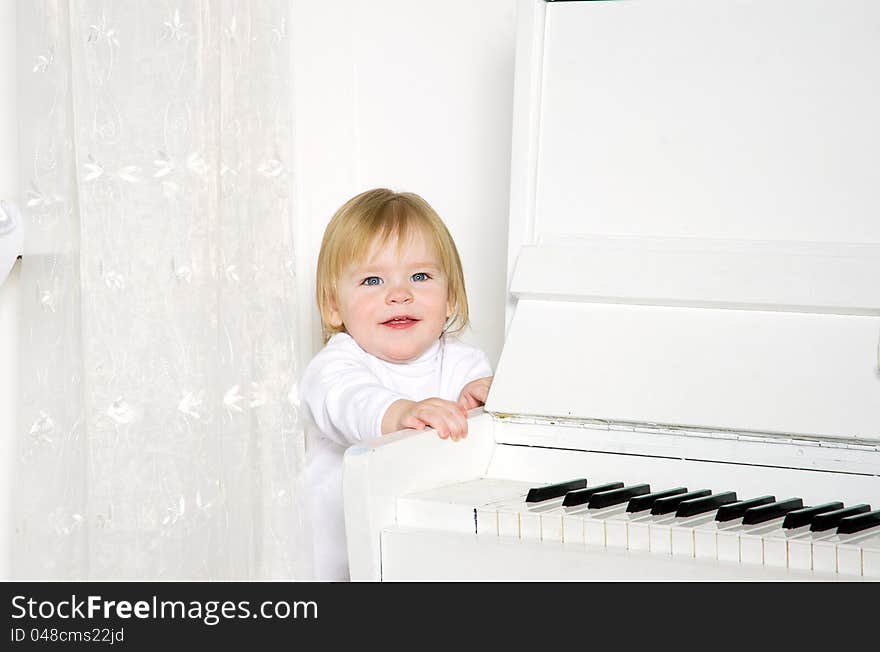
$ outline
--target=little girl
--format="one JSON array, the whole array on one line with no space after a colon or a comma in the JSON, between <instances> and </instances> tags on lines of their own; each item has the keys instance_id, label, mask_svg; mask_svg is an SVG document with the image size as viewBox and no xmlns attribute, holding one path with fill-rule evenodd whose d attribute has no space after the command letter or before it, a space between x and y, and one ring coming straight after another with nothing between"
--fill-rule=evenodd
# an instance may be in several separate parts
<instances>
[{"instance_id":1,"label":"little girl","mask_svg":"<svg viewBox=\"0 0 880 652\"><path fill-rule=\"evenodd\" d=\"M344 451L352 443L407 428L435 428L440 438L457 440L467 435L466 410L485 404L493 375L486 353L453 337L468 325L468 310L463 273L457 249L445 225L429 204L416 194L374 189L353 197L336 212L325 230L317 265L317 298L326 345L308 364L299 386L308 422L304 479L307 507L312 529L316 579L326 581L348 580L348 570L342 499L342 468Z\"/></svg>"}]
</instances>

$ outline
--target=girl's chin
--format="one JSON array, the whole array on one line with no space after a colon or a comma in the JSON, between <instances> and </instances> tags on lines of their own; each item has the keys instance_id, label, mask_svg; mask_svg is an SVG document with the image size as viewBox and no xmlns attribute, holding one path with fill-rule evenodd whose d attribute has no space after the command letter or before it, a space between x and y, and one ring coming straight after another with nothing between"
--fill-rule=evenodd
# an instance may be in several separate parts
<instances>
[{"instance_id":1,"label":"girl's chin","mask_svg":"<svg viewBox=\"0 0 880 652\"><path fill-rule=\"evenodd\" d=\"M401 364L410 362L418 358L420 354L419 352L413 353L383 352L375 356L387 362Z\"/></svg>"},{"instance_id":2,"label":"girl's chin","mask_svg":"<svg viewBox=\"0 0 880 652\"><path fill-rule=\"evenodd\" d=\"M407 363L417 359L426 351L428 347L406 346L407 347L386 348L373 355L387 362L396 363Z\"/></svg>"}]
</instances>

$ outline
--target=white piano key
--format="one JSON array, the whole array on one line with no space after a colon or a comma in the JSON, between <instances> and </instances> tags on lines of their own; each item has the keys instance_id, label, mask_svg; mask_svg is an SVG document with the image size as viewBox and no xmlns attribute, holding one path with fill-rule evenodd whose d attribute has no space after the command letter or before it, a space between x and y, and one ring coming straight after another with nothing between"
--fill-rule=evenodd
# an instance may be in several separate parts
<instances>
[{"instance_id":1,"label":"white piano key","mask_svg":"<svg viewBox=\"0 0 880 652\"><path fill-rule=\"evenodd\" d=\"M786 568L788 565L788 555L787 540L770 532L767 536L762 537L762 560L763 564L769 567Z\"/></svg>"},{"instance_id":2,"label":"white piano key","mask_svg":"<svg viewBox=\"0 0 880 652\"><path fill-rule=\"evenodd\" d=\"M836 539L838 539L836 547L837 559L837 573L842 576L857 577L864 575L864 553L867 546L871 551L870 560L873 564L874 540L880 535L879 528L856 533L837 535Z\"/></svg>"},{"instance_id":3,"label":"white piano key","mask_svg":"<svg viewBox=\"0 0 880 652\"><path fill-rule=\"evenodd\" d=\"M562 519L566 509L562 507L563 498L558 498L550 501L546 501L538 506L528 508L529 516L537 515L539 519L539 524L540 540L563 542L563 526ZM524 533L522 538L534 538L527 535L522 523L526 516L523 512L521 516L521 529Z\"/></svg>"},{"instance_id":4,"label":"white piano key","mask_svg":"<svg viewBox=\"0 0 880 652\"><path fill-rule=\"evenodd\" d=\"M609 507L602 509L588 509L587 516L584 521L584 533L585 543L591 545L606 546L606 522L609 518L624 513L626 505L622 504Z\"/></svg>"},{"instance_id":5,"label":"white piano key","mask_svg":"<svg viewBox=\"0 0 880 652\"><path fill-rule=\"evenodd\" d=\"M792 570L807 571L813 571L813 546L814 542L828 539L834 536L835 532L834 530L823 532L811 532L806 535L793 538L788 541L788 568Z\"/></svg>"},{"instance_id":6,"label":"white piano key","mask_svg":"<svg viewBox=\"0 0 880 652\"><path fill-rule=\"evenodd\" d=\"M694 557L694 532L692 528L684 527L674 524L671 528L671 554L675 556Z\"/></svg>"},{"instance_id":7,"label":"white piano key","mask_svg":"<svg viewBox=\"0 0 880 652\"><path fill-rule=\"evenodd\" d=\"M521 511L518 513L519 519L519 537L523 539L530 539L541 540L541 528L540 515Z\"/></svg>"},{"instance_id":8,"label":"white piano key","mask_svg":"<svg viewBox=\"0 0 880 652\"><path fill-rule=\"evenodd\" d=\"M476 507L476 528L478 534L493 534L499 536L512 536L519 537L519 521L518 512L525 499L530 483L521 483L508 492L507 497L501 498L496 495L501 493L501 487L493 492L494 500L486 502Z\"/></svg>"},{"instance_id":9,"label":"white piano key","mask_svg":"<svg viewBox=\"0 0 880 652\"><path fill-rule=\"evenodd\" d=\"M591 516L584 519L584 540L587 545L605 546L605 533L604 522Z\"/></svg>"},{"instance_id":10,"label":"white piano key","mask_svg":"<svg viewBox=\"0 0 880 652\"><path fill-rule=\"evenodd\" d=\"M541 524L542 540L562 542L564 537L563 522L563 514L560 510L541 515Z\"/></svg>"},{"instance_id":11,"label":"white piano key","mask_svg":"<svg viewBox=\"0 0 880 652\"><path fill-rule=\"evenodd\" d=\"M497 514L498 536L520 538L520 533L519 513L511 511L502 511L498 510Z\"/></svg>"},{"instance_id":12,"label":"white piano key","mask_svg":"<svg viewBox=\"0 0 880 652\"><path fill-rule=\"evenodd\" d=\"M488 506L476 507L476 526L477 534L489 534L498 535L498 512L494 507Z\"/></svg>"},{"instance_id":13,"label":"white piano key","mask_svg":"<svg viewBox=\"0 0 880 652\"><path fill-rule=\"evenodd\" d=\"M670 529L669 535L672 557L694 557L694 532L691 528L674 525Z\"/></svg>"},{"instance_id":14,"label":"white piano key","mask_svg":"<svg viewBox=\"0 0 880 652\"><path fill-rule=\"evenodd\" d=\"M563 508L564 512L562 519L564 542L584 543L604 547L606 543L605 521L612 517L621 515L625 509L625 505L619 505L601 509L588 509L585 504L571 508Z\"/></svg>"},{"instance_id":15,"label":"white piano key","mask_svg":"<svg viewBox=\"0 0 880 652\"><path fill-rule=\"evenodd\" d=\"M694 527L694 557L701 559L719 559L718 550L718 536L719 532L740 527L742 518L724 522L718 522L713 519L707 522L699 524ZM739 552L737 541L736 556L736 561L738 561Z\"/></svg>"},{"instance_id":16,"label":"white piano key","mask_svg":"<svg viewBox=\"0 0 880 652\"><path fill-rule=\"evenodd\" d=\"M628 544L627 525L630 518L611 518L606 521L606 546L611 547L615 547L625 549Z\"/></svg>"},{"instance_id":17,"label":"white piano key","mask_svg":"<svg viewBox=\"0 0 880 652\"><path fill-rule=\"evenodd\" d=\"M837 546L837 563L838 573L842 576L862 576L866 574L865 567L865 553L868 552L868 573L873 574L875 570L875 553L876 547L874 542L880 535L880 525L869 529L849 534L838 534L840 541Z\"/></svg>"},{"instance_id":18,"label":"white piano key","mask_svg":"<svg viewBox=\"0 0 880 652\"><path fill-rule=\"evenodd\" d=\"M845 577L861 576L863 572L863 555L862 544L876 537L877 533L865 532L848 535L836 535L820 541L814 541L812 548L813 562L813 571L819 573L838 574Z\"/></svg>"},{"instance_id":19,"label":"white piano key","mask_svg":"<svg viewBox=\"0 0 880 652\"><path fill-rule=\"evenodd\" d=\"M606 519L605 525L606 545L608 547L621 548L625 549L629 547L629 525L632 521L645 518L650 515L648 509L641 512L631 513L625 512L613 515Z\"/></svg>"},{"instance_id":20,"label":"white piano key","mask_svg":"<svg viewBox=\"0 0 880 652\"><path fill-rule=\"evenodd\" d=\"M695 528L693 533L694 539L694 557L700 559L718 559L717 546L717 528Z\"/></svg>"},{"instance_id":21,"label":"white piano key","mask_svg":"<svg viewBox=\"0 0 880 652\"><path fill-rule=\"evenodd\" d=\"M541 540L543 537L543 523L545 514L561 508L563 498L558 498L538 503L529 504L524 502L517 506L519 514L520 538ZM547 530L553 530L549 526ZM561 531L561 522L559 528Z\"/></svg>"},{"instance_id":22,"label":"white piano key","mask_svg":"<svg viewBox=\"0 0 880 652\"><path fill-rule=\"evenodd\" d=\"M856 543L842 542L837 544L837 571L840 576L859 577L862 575L863 560L862 557L862 547Z\"/></svg>"},{"instance_id":23,"label":"white piano key","mask_svg":"<svg viewBox=\"0 0 880 652\"><path fill-rule=\"evenodd\" d=\"M704 515L706 514L686 519L676 519L671 528L671 537L672 555L678 557L696 557L696 526L714 521L714 515Z\"/></svg>"},{"instance_id":24,"label":"white piano key","mask_svg":"<svg viewBox=\"0 0 880 652\"><path fill-rule=\"evenodd\" d=\"M486 512L495 511L496 532L498 536L520 538L521 534L520 519L520 513L525 510L525 499L528 489L517 492L504 499L500 499L484 505L478 509L478 529L479 525L480 512Z\"/></svg>"},{"instance_id":25,"label":"white piano key","mask_svg":"<svg viewBox=\"0 0 880 652\"><path fill-rule=\"evenodd\" d=\"M531 509L524 503L516 507L519 515L519 532L520 538L527 539L532 539L541 540L541 521L540 514L537 510Z\"/></svg>"},{"instance_id":26,"label":"white piano key","mask_svg":"<svg viewBox=\"0 0 880 652\"><path fill-rule=\"evenodd\" d=\"M758 524L741 526L739 533L739 557L740 563L744 564L765 565L765 553L764 538L768 533L779 530L784 518L782 517Z\"/></svg>"},{"instance_id":27,"label":"white piano key","mask_svg":"<svg viewBox=\"0 0 880 652\"><path fill-rule=\"evenodd\" d=\"M574 510L565 510L562 517L563 539L565 543L573 543L582 544L585 542L584 535L584 522L579 514L587 510L584 508Z\"/></svg>"},{"instance_id":28,"label":"white piano key","mask_svg":"<svg viewBox=\"0 0 880 652\"><path fill-rule=\"evenodd\" d=\"M805 538L803 539L789 541L788 558L788 568L795 570L812 571L812 538Z\"/></svg>"},{"instance_id":29,"label":"white piano key","mask_svg":"<svg viewBox=\"0 0 880 652\"><path fill-rule=\"evenodd\" d=\"M795 529L788 529L780 528L767 533L763 537L763 552L764 564L769 567L786 568L789 566L789 542L799 537L808 537L810 533L808 525Z\"/></svg>"},{"instance_id":30,"label":"white piano key","mask_svg":"<svg viewBox=\"0 0 880 652\"><path fill-rule=\"evenodd\" d=\"M789 537L784 533L770 533L764 537L763 548L763 554L764 564L769 567L784 568L788 568L788 547Z\"/></svg>"},{"instance_id":31,"label":"white piano key","mask_svg":"<svg viewBox=\"0 0 880 652\"><path fill-rule=\"evenodd\" d=\"M813 571L818 573L837 574L837 558L836 541L837 537L836 535L826 540L818 541L814 541L812 547L812 561Z\"/></svg>"},{"instance_id":32,"label":"white piano key","mask_svg":"<svg viewBox=\"0 0 880 652\"><path fill-rule=\"evenodd\" d=\"M654 519L650 525L650 551L655 554L660 555L672 555L672 542L671 525L674 519L667 516Z\"/></svg>"},{"instance_id":33,"label":"white piano key","mask_svg":"<svg viewBox=\"0 0 880 652\"><path fill-rule=\"evenodd\" d=\"M646 519L634 520L628 524L628 549L638 551L650 551L650 528L651 518L644 518Z\"/></svg>"},{"instance_id":34,"label":"white piano key","mask_svg":"<svg viewBox=\"0 0 880 652\"><path fill-rule=\"evenodd\" d=\"M873 579L880 579L880 536L876 536L863 543L863 558L862 556L863 566L862 570L863 577Z\"/></svg>"},{"instance_id":35,"label":"white piano key","mask_svg":"<svg viewBox=\"0 0 880 652\"><path fill-rule=\"evenodd\" d=\"M520 527L520 503L512 502L501 503L496 506L497 518L497 530L498 536L520 538L521 534Z\"/></svg>"},{"instance_id":36,"label":"white piano key","mask_svg":"<svg viewBox=\"0 0 880 652\"><path fill-rule=\"evenodd\" d=\"M745 564L764 565L763 537L758 533L740 533L739 538L739 562Z\"/></svg>"},{"instance_id":37,"label":"white piano key","mask_svg":"<svg viewBox=\"0 0 880 652\"><path fill-rule=\"evenodd\" d=\"M514 537L519 539L519 513L506 511L498 510L497 516L498 520L498 537Z\"/></svg>"},{"instance_id":38,"label":"white piano key","mask_svg":"<svg viewBox=\"0 0 880 652\"><path fill-rule=\"evenodd\" d=\"M694 558L695 552L695 539L693 529L697 524L713 521L715 510L711 511L689 516L676 516L674 512L656 517L650 528L650 537L651 551L656 554L661 555L681 556ZM714 500L708 489L672 496L658 501L656 505L670 501L679 500L684 496L703 496ZM689 502L678 504L675 509L680 509L684 505L689 505ZM705 498L697 498L702 502Z\"/></svg>"},{"instance_id":39,"label":"white piano key","mask_svg":"<svg viewBox=\"0 0 880 652\"><path fill-rule=\"evenodd\" d=\"M739 563L740 559L739 538L740 528L734 528L727 530L718 530L718 537L715 539L718 553L718 561L729 561Z\"/></svg>"},{"instance_id":40,"label":"white piano key","mask_svg":"<svg viewBox=\"0 0 880 652\"><path fill-rule=\"evenodd\" d=\"M475 480L432 488L399 496L396 501L396 510L397 522L401 524L432 529L470 533L475 532L474 509L501 499L509 499L526 490L528 485L518 481L481 478Z\"/></svg>"},{"instance_id":41,"label":"white piano key","mask_svg":"<svg viewBox=\"0 0 880 652\"><path fill-rule=\"evenodd\" d=\"M587 529L588 524L591 519L590 511L586 505L578 505L574 507L566 507L563 519L563 530L566 541L571 541L575 543L595 543L596 534L594 526L590 531L588 536Z\"/></svg>"}]
</instances>

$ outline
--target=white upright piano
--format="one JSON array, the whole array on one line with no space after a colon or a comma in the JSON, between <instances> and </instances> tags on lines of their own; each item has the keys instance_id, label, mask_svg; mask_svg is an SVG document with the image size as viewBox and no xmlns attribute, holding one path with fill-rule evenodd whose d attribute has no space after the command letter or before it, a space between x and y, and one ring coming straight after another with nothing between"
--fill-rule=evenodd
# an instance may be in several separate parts
<instances>
[{"instance_id":1,"label":"white upright piano","mask_svg":"<svg viewBox=\"0 0 880 652\"><path fill-rule=\"evenodd\" d=\"M471 414L468 439L452 444L432 432L401 431L348 449L344 465L346 525L352 580L575 580L703 579L880 580L880 186L880 3L872 0L638 0L622 2L552 2L519 0L509 238L509 313L504 345L487 405Z\"/></svg>"}]
</instances>

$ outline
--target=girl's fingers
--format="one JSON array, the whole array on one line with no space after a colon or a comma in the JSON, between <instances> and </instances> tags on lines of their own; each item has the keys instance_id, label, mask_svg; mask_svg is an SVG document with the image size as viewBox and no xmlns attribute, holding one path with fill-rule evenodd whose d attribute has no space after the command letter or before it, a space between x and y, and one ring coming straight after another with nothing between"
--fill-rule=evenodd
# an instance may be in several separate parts
<instances>
[{"instance_id":1,"label":"girl's fingers","mask_svg":"<svg viewBox=\"0 0 880 652\"><path fill-rule=\"evenodd\" d=\"M445 409L438 411L437 424L435 427L438 431L439 436L444 439L449 438L456 440L463 436L462 433L466 426L466 421L460 413L456 410Z\"/></svg>"},{"instance_id":2,"label":"girl's fingers","mask_svg":"<svg viewBox=\"0 0 880 652\"><path fill-rule=\"evenodd\" d=\"M422 425L418 426L412 425L408 427L421 429L427 426L435 429L441 439L451 438L457 440L467 436L467 408L458 403L439 399L433 399L423 405L418 412L418 416L413 415L412 419Z\"/></svg>"},{"instance_id":3,"label":"girl's fingers","mask_svg":"<svg viewBox=\"0 0 880 652\"><path fill-rule=\"evenodd\" d=\"M458 412L453 415L453 428L451 431L451 436L453 440L457 440L466 436L467 432L467 424L466 413Z\"/></svg>"},{"instance_id":4,"label":"girl's fingers","mask_svg":"<svg viewBox=\"0 0 880 652\"><path fill-rule=\"evenodd\" d=\"M466 417L467 410L472 409L481 405L475 397L470 392L466 390L461 395L457 404L458 404Z\"/></svg>"}]
</instances>

